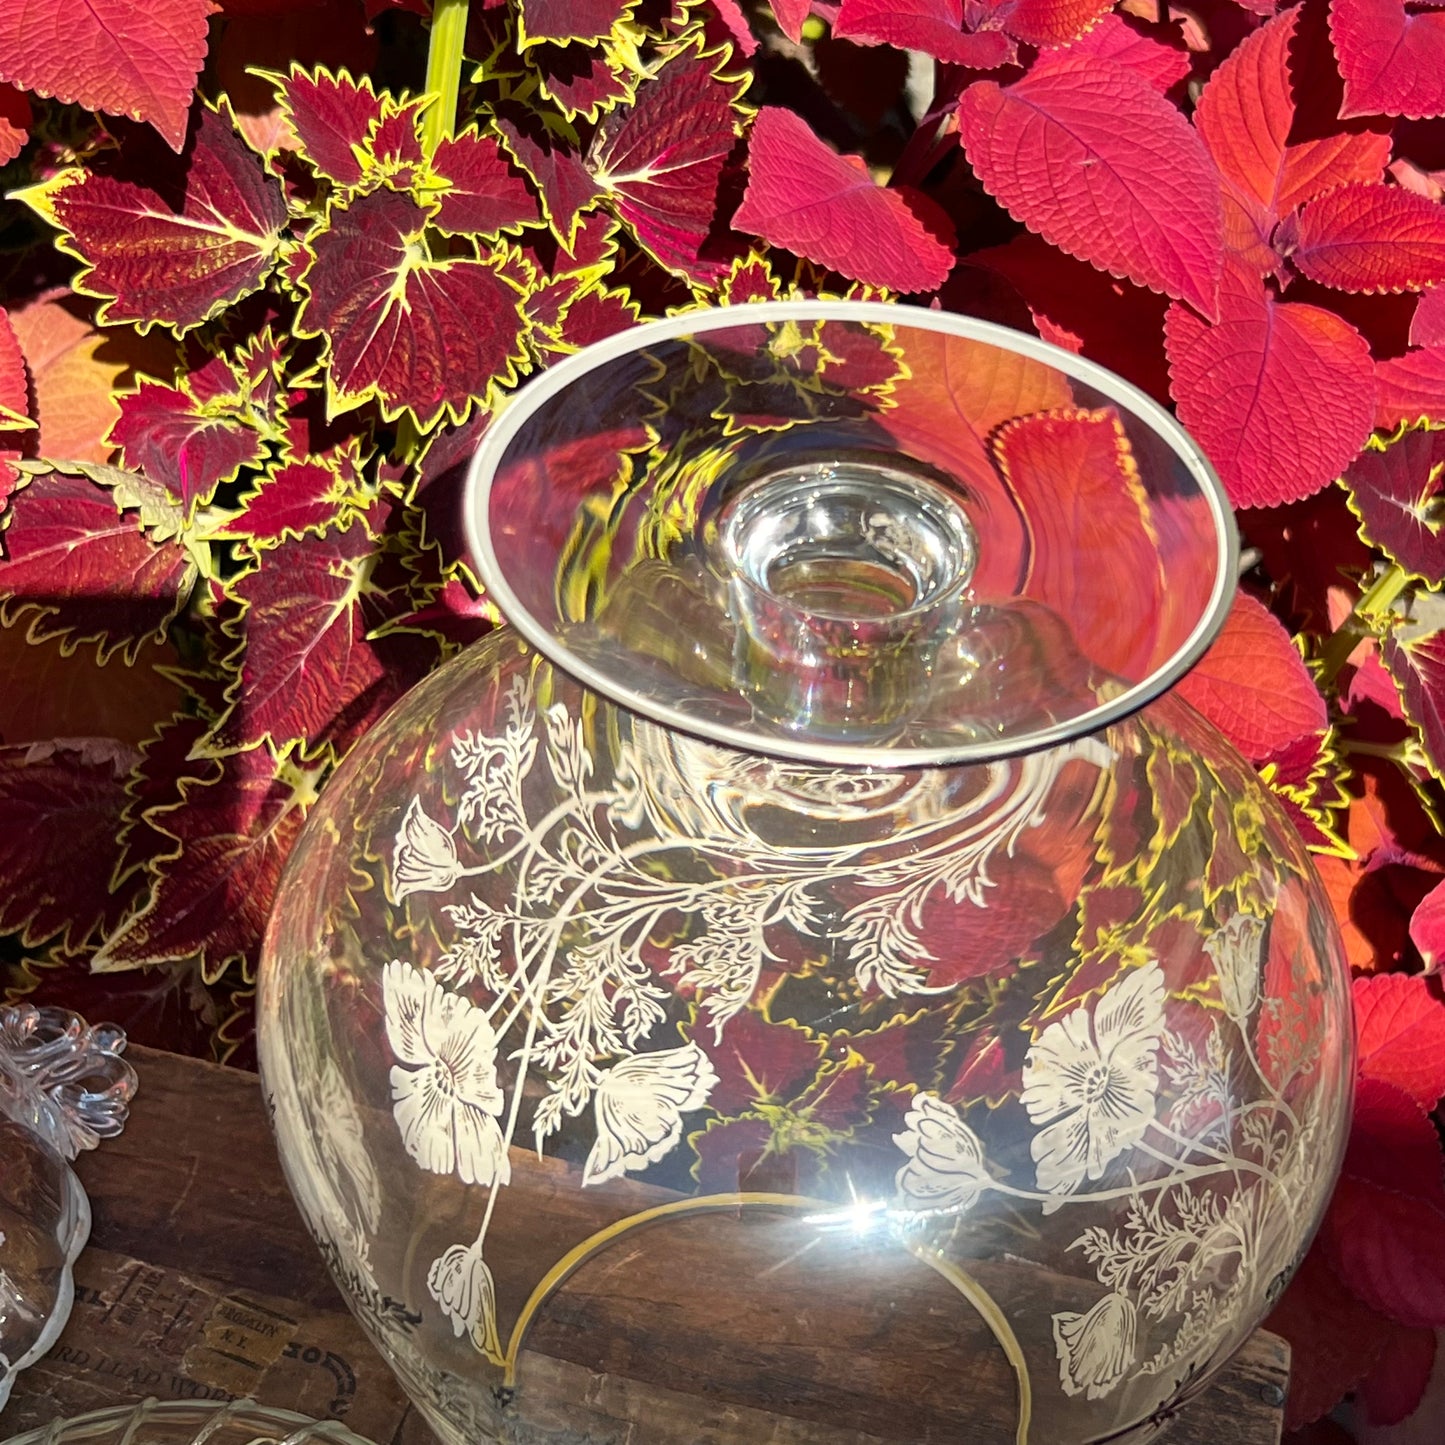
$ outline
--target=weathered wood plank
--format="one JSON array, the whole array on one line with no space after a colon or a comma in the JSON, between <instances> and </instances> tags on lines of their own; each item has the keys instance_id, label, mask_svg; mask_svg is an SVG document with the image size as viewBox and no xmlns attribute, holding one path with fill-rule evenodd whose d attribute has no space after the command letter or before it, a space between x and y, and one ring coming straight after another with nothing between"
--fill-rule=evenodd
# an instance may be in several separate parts
<instances>
[{"instance_id":1,"label":"weathered wood plank","mask_svg":"<svg viewBox=\"0 0 1445 1445\"><path fill-rule=\"evenodd\" d=\"M314 1414L340 1414L353 1429L386 1445L422 1445L427 1433L388 1371L344 1308L285 1188L254 1076L135 1048L142 1089L125 1134L79 1164L96 1215L91 1247L81 1259L76 1311L54 1354L20 1379L0 1423L8 1433L66 1414L154 1394L164 1398L240 1393ZM995 1346L971 1339L977 1323L951 1305L946 1291L926 1310L933 1347L920 1358L900 1349L885 1320L869 1322L869 1291L856 1257L836 1261L847 1326L821 1316L816 1323L817 1351L800 1350L798 1321L818 1278L816 1262L805 1283L780 1268L727 1332L751 1345L710 1356L706 1313L667 1321L672 1358L648 1350L660 1326L651 1279L706 1240L710 1259L727 1260L729 1235L750 1230L747 1222L714 1218L673 1224L667 1251L649 1251L646 1234L588 1262L542 1310L527 1338L519 1375L531 1395L578 1403L529 1411L529 1440L544 1423L557 1439L587 1438L597 1445L644 1445L663 1436L730 1445L862 1445L909 1440L1002 1441L1012 1439L1013 1381ZM1225 1436L1238 1445L1277 1445L1288 1366L1284 1343L1261 1332L1161 1437L1173 1445L1211 1445ZM910 1298L927 1302L940 1282L922 1267L902 1284ZM572 1204L538 1177L534 1205L563 1213ZM748 1249L772 1232L770 1248L786 1255L787 1234L755 1227ZM838 1429L841 1390L848 1428ZM855 1344L871 1326L873 1347Z\"/></svg>"}]
</instances>

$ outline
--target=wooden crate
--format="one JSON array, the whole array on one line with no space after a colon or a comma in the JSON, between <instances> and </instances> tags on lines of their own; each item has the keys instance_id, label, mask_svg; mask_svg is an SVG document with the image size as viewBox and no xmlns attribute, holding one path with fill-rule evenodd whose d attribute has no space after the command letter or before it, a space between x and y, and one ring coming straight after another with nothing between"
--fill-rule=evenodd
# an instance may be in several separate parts
<instances>
[{"instance_id":1,"label":"wooden crate","mask_svg":"<svg viewBox=\"0 0 1445 1445\"><path fill-rule=\"evenodd\" d=\"M130 1053L142 1083L126 1132L77 1164L95 1213L91 1244L78 1261L76 1302L70 1322L50 1355L20 1376L0 1422L0 1437L84 1411L155 1396L164 1400L245 1396L310 1415L335 1417L382 1445L430 1445L432 1436L343 1304L285 1188L255 1076L137 1047ZM1278 1445L1289 1356L1283 1340L1259 1331L1203 1395L1187 1406L1160 1437L1168 1445ZM592 1376L589 1390L603 1412L614 1402L617 1445L648 1445L646 1427L627 1429L626 1415L639 1412L631 1382ZM823 1439L815 1430L796 1435L760 1396L740 1443ZM576 1366L542 1357L535 1367L565 1373Z\"/></svg>"}]
</instances>

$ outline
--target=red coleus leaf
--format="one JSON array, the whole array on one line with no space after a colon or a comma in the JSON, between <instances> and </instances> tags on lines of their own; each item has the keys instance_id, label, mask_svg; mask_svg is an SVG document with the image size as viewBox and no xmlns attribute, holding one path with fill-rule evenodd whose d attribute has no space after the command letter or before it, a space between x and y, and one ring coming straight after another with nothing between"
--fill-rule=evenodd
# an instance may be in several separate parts
<instances>
[{"instance_id":1,"label":"red coleus leaf","mask_svg":"<svg viewBox=\"0 0 1445 1445\"><path fill-rule=\"evenodd\" d=\"M438 195L439 204L434 223L438 229L446 233L485 236L540 220L539 206L521 175L511 165L494 136L482 137L474 126L455 137L441 140L431 160L431 170L446 187Z\"/></svg>"},{"instance_id":2,"label":"red coleus leaf","mask_svg":"<svg viewBox=\"0 0 1445 1445\"><path fill-rule=\"evenodd\" d=\"M228 695L230 710L212 734L210 745L226 750L250 748L268 738L282 751L298 739L316 739L336 716L355 703L384 677L383 665L365 638L369 627L362 607L378 546L363 518L320 536L285 542L261 552L256 569L234 583L232 593L245 609L241 619L227 628L238 640L239 677Z\"/></svg>"},{"instance_id":3,"label":"red coleus leaf","mask_svg":"<svg viewBox=\"0 0 1445 1445\"><path fill-rule=\"evenodd\" d=\"M720 263L703 259L701 253L714 222L722 170L736 140L740 120L732 102L737 88L714 75L715 58L687 52L665 65L653 79L640 86L633 104L613 110L602 120L587 156L587 169L642 246L664 266L692 280L710 284L726 269Z\"/></svg>"},{"instance_id":4,"label":"red coleus leaf","mask_svg":"<svg viewBox=\"0 0 1445 1445\"><path fill-rule=\"evenodd\" d=\"M110 439L120 447L124 464L165 487L191 514L196 505L209 501L218 485L235 479L242 468L260 461L273 425L270 408L275 399L275 376L263 367L259 374L251 374L246 367L216 356L172 386L148 380L120 399L121 416L113 428Z\"/></svg>"},{"instance_id":5,"label":"red coleus leaf","mask_svg":"<svg viewBox=\"0 0 1445 1445\"><path fill-rule=\"evenodd\" d=\"M1445 346L1429 346L1409 350L1403 356L1376 363L1375 371L1377 391L1375 425L1384 429L1393 429L1403 422L1411 423L1424 419L1445 420Z\"/></svg>"},{"instance_id":6,"label":"red coleus leaf","mask_svg":"<svg viewBox=\"0 0 1445 1445\"><path fill-rule=\"evenodd\" d=\"M223 535L243 537L260 548L312 534L319 535L342 517L341 508L363 509L366 503L353 455L344 451L338 454L288 459L261 478L255 489L242 496L243 511L222 529Z\"/></svg>"},{"instance_id":7,"label":"red coleus leaf","mask_svg":"<svg viewBox=\"0 0 1445 1445\"><path fill-rule=\"evenodd\" d=\"M999 27L977 33L963 30L963 0L842 0L833 30L834 37L865 45L880 44L926 53L943 62L990 70L1015 58L1016 45Z\"/></svg>"},{"instance_id":8,"label":"red coleus leaf","mask_svg":"<svg viewBox=\"0 0 1445 1445\"><path fill-rule=\"evenodd\" d=\"M1445 13L1406 14L1405 0L1332 0L1329 17L1330 34L1344 84L1342 118L1380 114L1419 118L1445 115Z\"/></svg>"},{"instance_id":9,"label":"red coleus leaf","mask_svg":"<svg viewBox=\"0 0 1445 1445\"><path fill-rule=\"evenodd\" d=\"M28 90L103 112L153 124L175 152L182 150L195 83L206 53L208 17L217 7L208 0L152 0L141 7L130 0L49 0L38 6L26 0L0 0L0 78Z\"/></svg>"},{"instance_id":10,"label":"red coleus leaf","mask_svg":"<svg viewBox=\"0 0 1445 1445\"><path fill-rule=\"evenodd\" d=\"M1145 494L1118 414L1108 408L1097 411L1065 410L1006 422L996 437L993 451L1029 534L1028 573L1020 592L1067 618L1080 650L1098 665L1119 676L1134 679L1149 671L1156 637L1151 628L1119 625L1118 618L1156 618L1165 607L1166 586Z\"/></svg>"},{"instance_id":11,"label":"red coleus leaf","mask_svg":"<svg viewBox=\"0 0 1445 1445\"><path fill-rule=\"evenodd\" d=\"M19 934L23 945L31 946L56 936L66 950L77 951L115 908L108 888L119 852L116 840L125 801L125 775L134 756L129 749L91 756L75 745L0 747L0 800L7 822L0 834L0 931Z\"/></svg>"},{"instance_id":12,"label":"red coleus leaf","mask_svg":"<svg viewBox=\"0 0 1445 1445\"><path fill-rule=\"evenodd\" d=\"M1326 704L1283 625L1255 599L1241 592L1236 597L1224 627L1208 652L1177 685L1177 693L1215 724L1245 757L1257 762L1281 753L1300 740L1323 731L1328 723Z\"/></svg>"},{"instance_id":13,"label":"red coleus leaf","mask_svg":"<svg viewBox=\"0 0 1445 1445\"><path fill-rule=\"evenodd\" d=\"M1381 658L1400 690L1406 716L1420 729L1428 756L1433 760L1445 760L1445 633L1431 632L1418 636L1405 636L1393 629L1382 641Z\"/></svg>"},{"instance_id":14,"label":"red coleus leaf","mask_svg":"<svg viewBox=\"0 0 1445 1445\"><path fill-rule=\"evenodd\" d=\"M524 48L542 41L592 44L607 38L615 26L627 18L636 7L638 0L518 0L519 46Z\"/></svg>"},{"instance_id":15,"label":"red coleus leaf","mask_svg":"<svg viewBox=\"0 0 1445 1445\"><path fill-rule=\"evenodd\" d=\"M409 197L384 187L329 212L326 226L307 243L311 259L301 279L307 295L297 319L297 331L322 338L329 365L327 384L332 411L350 410L375 398L387 418L409 410L424 431L445 411L460 420L473 401L487 398L495 386L515 383L524 326L517 290L500 271L506 252L482 260L460 257L429 260L421 243L430 215Z\"/></svg>"},{"instance_id":16,"label":"red coleus leaf","mask_svg":"<svg viewBox=\"0 0 1445 1445\"><path fill-rule=\"evenodd\" d=\"M1439 1139L1427 1113L1402 1090L1389 1083L1366 1077L1357 1086L1353 1126L1342 1175L1320 1234L1325 1253L1349 1289L1366 1304L1400 1324L1428 1327L1445 1322L1445 1253L1438 1245L1445 1232L1445 1183Z\"/></svg>"},{"instance_id":17,"label":"red coleus leaf","mask_svg":"<svg viewBox=\"0 0 1445 1445\"><path fill-rule=\"evenodd\" d=\"M1400 188L1380 185L1349 184L1340 186L1306 205L1296 220L1291 218L1276 241L1282 251L1303 274L1322 284L1348 291L1372 293L1422 289L1445 278L1445 206Z\"/></svg>"},{"instance_id":18,"label":"red coleus leaf","mask_svg":"<svg viewBox=\"0 0 1445 1445\"><path fill-rule=\"evenodd\" d=\"M812 10L812 0L769 0L774 17L783 33L795 44L801 41L802 29Z\"/></svg>"},{"instance_id":19,"label":"red coleus leaf","mask_svg":"<svg viewBox=\"0 0 1445 1445\"><path fill-rule=\"evenodd\" d=\"M988 8L986 26L998 25L1020 40L1039 47L1062 46L1076 39L1113 6L1105 0L1000 0Z\"/></svg>"},{"instance_id":20,"label":"red coleus leaf","mask_svg":"<svg viewBox=\"0 0 1445 1445\"><path fill-rule=\"evenodd\" d=\"M1385 446L1372 443L1351 465L1342 479L1350 494L1351 509L1360 519L1362 537L1372 546L1380 549L1412 575L1434 587L1445 583L1445 538L1439 537L1441 469L1445 459L1445 432L1421 428L1408 431Z\"/></svg>"},{"instance_id":21,"label":"red coleus leaf","mask_svg":"<svg viewBox=\"0 0 1445 1445\"><path fill-rule=\"evenodd\" d=\"M580 155L543 128L531 116L498 116L496 125L503 144L537 188L545 217L559 241L570 248L576 240L581 212L601 198L602 188L584 164Z\"/></svg>"},{"instance_id":22,"label":"red coleus leaf","mask_svg":"<svg viewBox=\"0 0 1445 1445\"><path fill-rule=\"evenodd\" d=\"M1228 249L1263 276L1279 266L1272 238L1276 224L1299 206L1335 186L1351 182L1378 182L1383 176L1390 149L1390 137L1370 130L1327 135L1291 145L1286 142L1297 111L1289 64L1289 48L1295 43L1299 10L1290 8L1245 39L1213 73L1196 107L1195 124L1224 180L1225 238Z\"/></svg>"},{"instance_id":23,"label":"red coleus leaf","mask_svg":"<svg viewBox=\"0 0 1445 1445\"><path fill-rule=\"evenodd\" d=\"M136 514L120 510L113 492L83 476L53 472L33 477L11 499L0 538L4 560L0 562L0 618L7 626L21 616L30 616L29 633L34 638L63 637L68 649L94 642L101 661L119 648L132 658L145 636L161 637L188 598L197 567L179 542L155 540L143 533Z\"/></svg>"},{"instance_id":24,"label":"red coleus leaf","mask_svg":"<svg viewBox=\"0 0 1445 1445\"><path fill-rule=\"evenodd\" d=\"M289 75L279 81L276 94L298 139L300 151L318 173L348 187L362 182L365 173L360 154L383 113L383 106L368 76L355 81L345 70L335 75L321 67L310 72L294 66Z\"/></svg>"},{"instance_id":25,"label":"red coleus leaf","mask_svg":"<svg viewBox=\"0 0 1445 1445\"><path fill-rule=\"evenodd\" d=\"M1162 94L1190 73L1192 62L1187 50L1165 44L1132 28L1118 14L1105 14L1099 21L1067 46L1062 53L1071 56L1092 56L1119 64L1137 74Z\"/></svg>"},{"instance_id":26,"label":"red coleus leaf","mask_svg":"<svg viewBox=\"0 0 1445 1445\"><path fill-rule=\"evenodd\" d=\"M202 105L183 154L183 190L177 184L174 200L150 187L154 175L140 147L94 161L88 169L71 169L19 195L64 233L58 244L86 264L73 289L104 299L98 319L109 322L134 321L142 331L158 322L184 331L260 287L277 254L287 214L279 186L236 133L225 103L218 112Z\"/></svg>"},{"instance_id":27,"label":"red coleus leaf","mask_svg":"<svg viewBox=\"0 0 1445 1445\"><path fill-rule=\"evenodd\" d=\"M1428 969L1436 972L1445 956L1445 882L1436 886L1416 907L1411 917L1409 931L1411 940L1419 951Z\"/></svg>"},{"instance_id":28,"label":"red coleus leaf","mask_svg":"<svg viewBox=\"0 0 1445 1445\"><path fill-rule=\"evenodd\" d=\"M29 130L33 119L29 99L23 92L7 85L0 85L0 165L6 164L18 155L29 137Z\"/></svg>"},{"instance_id":29,"label":"red coleus leaf","mask_svg":"<svg viewBox=\"0 0 1445 1445\"><path fill-rule=\"evenodd\" d=\"M908 191L878 187L861 158L836 154L792 111L764 106L754 119L749 148L749 178L744 199L733 219L733 226L858 281L905 293L932 291L943 283L954 263L952 226L931 202Z\"/></svg>"},{"instance_id":30,"label":"red coleus leaf","mask_svg":"<svg viewBox=\"0 0 1445 1445\"><path fill-rule=\"evenodd\" d=\"M1421 1404L1435 1365L1437 1350L1437 1331L1433 1329L1408 1329L1396 1326L1392 1331L1385 1348L1373 1369L1360 1381L1355 1397L1364 1407L1366 1417L1371 1424L1388 1426L1400 1423L1413 1414Z\"/></svg>"},{"instance_id":31,"label":"red coleus leaf","mask_svg":"<svg viewBox=\"0 0 1445 1445\"><path fill-rule=\"evenodd\" d=\"M279 761L262 746L225 758L217 776L207 781L182 783L183 801L177 806L151 812L150 822L175 842L168 856L151 864L152 885L147 903L108 937L91 963L96 972L109 972L201 956L205 982L214 982L232 959L253 960L266 924L282 868L312 799L319 771L308 773Z\"/></svg>"},{"instance_id":32,"label":"red coleus leaf","mask_svg":"<svg viewBox=\"0 0 1445 1445\"><path fill-rule=\"evenodd\" d=\"M1354 1297L1342 1283L1317 1240L1266 1322L1266 1328L1285 1337L1291 1345L1291 1367L1285 1425L1291 1431L1324 1415L1359 1381L1379 1356L1392 1327L1385 1320Z\"/></svg>"},{"instance_id":33,"label":"red coleus leaf","mask_svg":"<svg viewBox=\"0 0 1445 1445\"><path fill-rule=\"evenodd\" d=\"M1118 65L1084 56L1048 60L1012 87L982 80L965 90L958 107L960 138L970 162L986 189L1022 222L1058 248L1101 269L1188 302L1207 315L1214 316L1224 255L1219 177L1192 126L1148 81Z\"/></svg>"},{"instance_id":34,"label":"red coleus leaf","mask_svg":"<svg viewBox=\"0 0 1445 1445\"><path fill-rule=\"evenodd\" d=\"M30 406L29 385L24 356L9 315L0 308L0 430L34 427L29 415Z\"/></svg>"},{"instance_id":35,"label":"red coleus leaf","mask_svg":"<svg viewBox=\"0 0 1445 1445\"><path fill-rule=\"evenodd\" d=\"M1171 307L1165 322L1173 397L1181 420L1202 444L1236 506L1270 506L1308 496L1337 476L1357 455L1371 431L1375 408L1374 382L1368 346L1356 330L1334 313L1307 304L1277 302L1260 284L1228 272L1220 292L1220 321L1210 326L1180 306ZM1320 406L1320 397L1330 397L1330 406Z\"/></svg>"},{"instance_id":36,"label":"red coleus leaf","mask_svg":"<svg viewBox=\"0 0 1445 1445\"><path fill-rule=\"evenodd\" d=\"M1357 1067L1362 1077L1380 1080L1403 1090L1423 1109L1432 1110L1445 1092L1445 1001L1436 985L1428 978L1391 973L1354 978L1353 994L1357 1048Z\"/></svg>"},{"instance_id":37,"label":"red coleus leaf","mask_svg":"<svg viewBox=\"0 0 1445 1445\"><path fill-rule=\"evenodd\" d=\"M1412 317L1409 335L1409 341L1412 346L1427 346L1445 343L1445 289L1435 288L1425 292L1419 297Z\"/></svg>"}]
</instances>

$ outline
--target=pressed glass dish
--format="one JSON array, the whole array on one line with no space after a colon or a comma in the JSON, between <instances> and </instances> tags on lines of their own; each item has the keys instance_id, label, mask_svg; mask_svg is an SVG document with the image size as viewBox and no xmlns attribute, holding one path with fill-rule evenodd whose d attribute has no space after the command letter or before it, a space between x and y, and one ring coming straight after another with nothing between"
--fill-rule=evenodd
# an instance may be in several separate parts
<instances>
[{"instance_id":1,"label":"pressed glass dish","mask_svg":"<svg viewBox=\"0 0 1445 1445\"><path fill-rule=\"evenodd\" d=\"M1218 480L1171 417L1114 376L1028 337L939 313L857 303L782 303L678 316L613 338L554 367L494 419L475 463L468 517L478 569L508 623L406 697L338 770L297 842L269 932L261 979L260 1056L289 1182L352 1305L443 1439L842 1442L1094 1441L1147 1438L1245 1340L1306 1248L1339 1163L1352 1078L1347 975L1327 901L1289 818L1249 764L1168 689L1209 644L1233 597L1237 543Z\"/></svg>"},{"instance_id":2,"label":"pressed glass dish","mask_svg":"<svg viewBox=\"0 0 1445 1445\"><path fill-rule=\"evenodd\" d=\"M335 1420L317 1421L290 1411L261 1405L248 1398L226 1402L161 1401L151 1398L132 1406L110 1407L59 1420L6 1439L3 1445L311 1445L372 1445Z\"/></svg>"}]
</instances>

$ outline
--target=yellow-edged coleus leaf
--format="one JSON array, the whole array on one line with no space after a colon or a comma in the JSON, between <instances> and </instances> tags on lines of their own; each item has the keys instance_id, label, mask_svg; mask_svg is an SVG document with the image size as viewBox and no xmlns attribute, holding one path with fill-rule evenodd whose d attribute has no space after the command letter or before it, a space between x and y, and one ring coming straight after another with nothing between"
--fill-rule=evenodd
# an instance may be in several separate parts
<instances>
[{"instance_id":1,"label":"yellow-edged coleus leaf","mask_svg":"<svg viewBox=\"0 0 1445 1445\"><path fill-rule=\"evenodd\" d=\"M141 907L111 932L91 962L95 972L114 972L200 956L206 983L214 982L230 964L239 960L250 977L282 868L330 760L307 765L258 746L225 758L209 778L181 782L181 802L147 811L147 821L170 841L170 847L148 863L151 892Z\"/></svg>"},{"instance_id":2,"label":"yellow-edged coleus leaf","mask_svg":"<svg viewBox=\"0 0 1445 1445\"><path fill-rule=\"evenodd\" d=\"M265 740L278 752L313 749L318 742L335 741L340 748L364 721L377 716L423 673L435 656L381 651L372 639L375 628L409 607L404 576L399 576L383 536L389 507L380 502L364 514L348 513L322 533L257 550L255 567L229 585L228 596L240 609L223 627L236 646L226 663L236 676L226 695L227 710L198 750L222 753L253 748Z\"/></svg>"},{"instance_id":3,"label":"yellow-edged coleus leaf","mask_svg":"<svg viewBox=\"0 0 1445 1445\"><path fill-rule=\"evenodd\" d=\"M421 186L438 204L433 224L443 233L479 236L491 236L542 221L540 207L522 174L494 136L482 135L475 125L455 136L443 139L436 148Z\"/></svg>"},{"instance_id":4,"label":"yellow-edged coleus leaf","mask_svg":"<svg viewBox=\"0 0 1445 1445\"><path fill-rule=\"evenodd\" d=\"M0 747L0 805L7 823L0 831L0 932L17 935L26 948L55 937L66 950L79 951L96 928L114 922L121 902L109 888L119 850L117 839L125 800L126 773L139 756L129 747L75 741L47 745L25 744Z\"/></svg>"},{"instance_id":5,"label":"yellow-edged coleus leaf","mask_svg":"<svg viewBox=\"0 0 1445 1445\"><path fill-rule=\"evenodd\" d=\"M280 440L278 368L282 349L268 328L235 350L195 357L195 364L171 385L146 377L119 398L121 414L109 436L121 450L122 463L164 486L192 517L197 506L208 502L220 484L234 480L245 467L258 464L265 456L267 443Z\"/></svg>"},{"instance_id":6,"label":"yellow-edged coleus leaf","mask_svg":"<svg viewBox=\"0 0 1445 1445\"><path fill-rule=\"evenodd\" d=\"M537 331L534 343L548 361L572 354L595 342L629 329L641 320L641 308L628 292L601 287L593 287L572 298L554 323Z\"/></svg>"},{"instance_id":7,"label":"yellow-edged coleus leaf","mask_svg":"<svg viewBox=\"0 0 1445 1445\"><path fill-rule=\"evenodd\" d=\"M328 410L332 415L375 401L387 419L408 411L421 431L427 431L444 413L460 421L476 401L485 401L497 387L513 385L525 356L522 294L503 268L511 252L499 251L483 259L464 256L432 259L424 241L431 214L409 196L384 187L329 210L326 225L307 242L308 261L298 280L305 297L296 322L298 333L321 338L327 367Z\"/></svg>"},{"instance_id":8,"label":"yellow-edged coleus leaf","mask_svg":"<svg viewBox=\"0 0 1445 1445\"><path fill-rule=\"evenodd\" d=\"M178 506L171 535L144 527L140 496L149 484L135 477L133 494L126 496L114 480L126 481L129 474L91 464L75 464L69 471L51 463L21 463L18 484L0 521L0 622L7 626L28 617L28 635L35 639L60 638L65 652L94 643L101 661L119 649L132 660L146 638L161 638L190 595L199 570L191 549L180 539L184 518Z\"/></svg>"},{"instance_id":9,"label":"yellow-edged coleus leaf","mask_svg":"<svg viewBox=\"0 0 1445 1445\"><path fill-rule=\"evenodd\" d=\"M583 212L591 209L603 198L603 188L589 172L574 140L557 133L556 124L520 107L509 107L494 119L503 146L535 185L545 219L563 248L575 246Z\"/></svg>"},{"instance_id":10,"label":"yellow-edged coleus leaf","mask_svg":"<svg viewBox=\"0 0 1445 1445\"><path fill-rule=\"evenodd\" d=\"M719 188L725 165L741 130L740 81L722 76L730 52L704 53L699 39L676 49L639 88L632 103L609 112L599 125L587 154L587 169L642 247L664 267L692 282L713 286L727 271L728 261L704 256L704 249L715 228Z\"/></svg>"},{"instance_id":11,"label":"yellow-edged coleus leaf","mask_svg":"<svg viewBox=\"0 0 1445 1445\"><path fill-rule=\"evenodd\" d=\"M321 66L309 71L295 64L287 76L272 76L280 105L297 138L301 155L318 174L344 187L360 186L366 175L364 157L371 134L383 116L383 99L377 95L368 76L355 79L344 69L334 73Z\"/></svg>"},{"instance_id":12,"label":"yellow-edged coleus leaf","mask_svg":"<svg viewBox=\"0 0 1445 1445\"><path fill-rule=\"evenodd\" d=\"M364 475L364 444L360 438L352 437L323 453L284 456L259 479L256 486L241 496L239 509L216 528L216 536L244 539L257 549L274 546L309 535L321 536L338 520L345 523L366 510L376 498Z\"/></svg>"},{"instance_id":13,"label":"yellow-edged coleus leaf","mask_svg":"<svg viewBox=\"0 0 1445 1445\"><path fill-rule=\"evenodd\" d=\"M639 0L517 0L518 28L518 47L523 50L541 43L592 46L604 40L637 9Z\"/></svg>"},{"instance_id":14,"label":"yellow-edged coleus leaf","mask_svg":"<svg viewBox=\"0 0 1445 1445\"><path fill-rule=\"evenodd\" d=\"M149 134L130 136L120 151L100 154L85 167L71 167L17 195L61 232L55 244L84 263L72 289L102 301L97 318L104 322L133 322L141 332L158 323L184 333L260 287L280 253L287 212L280 186L237 133L229 107L223 99L216 107L198 105L179 165Z\"/></svg>"}]
</instances>

